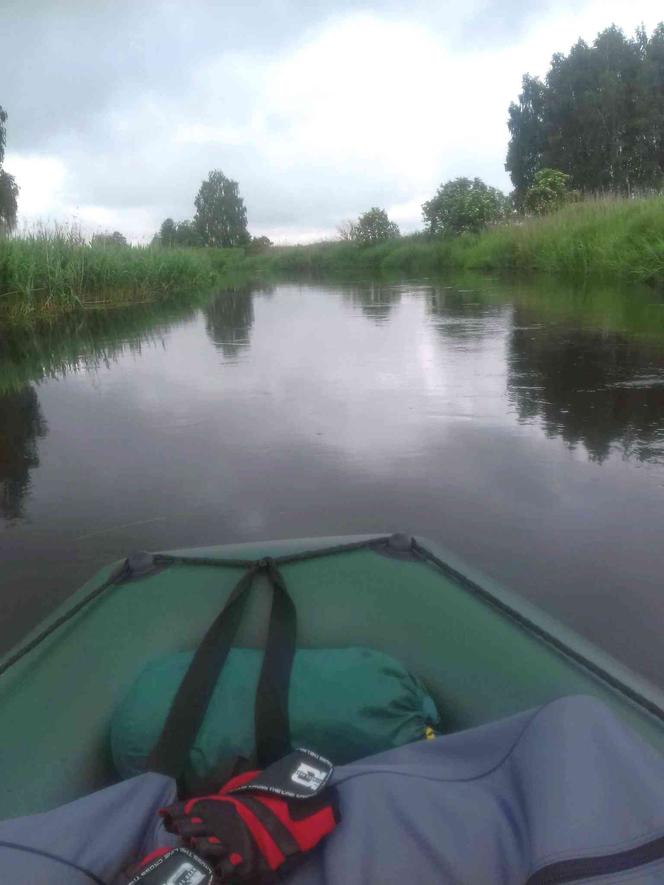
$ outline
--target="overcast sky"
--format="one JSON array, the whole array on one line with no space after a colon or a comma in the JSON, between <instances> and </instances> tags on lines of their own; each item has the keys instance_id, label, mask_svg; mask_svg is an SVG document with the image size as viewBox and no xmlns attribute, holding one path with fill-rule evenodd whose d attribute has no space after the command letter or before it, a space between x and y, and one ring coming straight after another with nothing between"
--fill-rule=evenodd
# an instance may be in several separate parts
<instances>
[{"instance_id":1,"label":"overcast sky","mask_svg":"<svg viewBox=\"0 0 664 885\"><path fill-rule=\"evenodd\" d=\"M579 35L589 40L614 21L630 33L643 21L649 31L664 17L661 0L396 0L353 2L349 0L187 0L0 0L0 104L9 112L5 166L20 184L20 222L77 220L87 232L118 228L134 241L148 241L164 217L191 218L195 193L210 169L218 168L239 182L252 232L283 243L333 236L337 224L375 205L385 207L405 232L420 226L420 206L442 181L459 175L480 176L495 187L511 188L504 167L507 107L518 94L522 73L545 74L553 51L566 51Z\"/></svg>"}]
</instances>

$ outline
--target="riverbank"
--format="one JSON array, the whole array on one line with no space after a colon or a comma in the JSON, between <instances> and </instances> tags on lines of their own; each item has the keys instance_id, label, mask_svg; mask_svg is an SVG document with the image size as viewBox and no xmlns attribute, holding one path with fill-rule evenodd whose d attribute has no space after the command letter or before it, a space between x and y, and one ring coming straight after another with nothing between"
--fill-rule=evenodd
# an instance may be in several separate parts
<instances>
[{"instance_id":1,"label":"riverbank","mask_svg":"<svg viewBox=\"0 0 664 885\"><path fill-rule=\"evenodd\" d=\"M305 275L343 277L360 274L433 275L453 270L531 272L579 278L592 276L664 285L664 196L641 199L601 199L573 203L550 215L511 221L481 233L447 238L416 234L368 246L350 242L333 241L301 246L271 247L257 254L239 249L171 248L87 244L71 231L41 232L27 237L0 239L0 319L31 321L38 318L75 312L85 307L103 307L191 298L192 294L230 285L238 276L248 279Z\"/></svg>"},{"instance_id":2,"label":"riverbank","mask_svg":"<svg viewBox=\"0 0 664 885\"><path fill-rule=\"evenodd\" d=\"M423 234L408 236L371 246L364 246L347 242L330 242L307 246L275 247L262 255L247 259L242 266L254 272L289 274L313 273L328 274L367 272L430 274L452 270L493 270L537 272L560 275L586 276L592 275L659 284L664 284L664 196L642 199L599 199L570 204L548 216L521 219L499 225L480 234L466 234L451 238L432 238Z\"/></svg>"},{"instance_id":3,"label":"riverbank","mask_svg":"<svg viewBox=\"0 0 664 885\"><path fill-rule=\"evenodd\" d=\"M113 245L87 244L74 231L56 230L0 240L0 316L13 320L27 320L73 312L86 307L100 307L172 300L184 292L206 291L228 279L243 258L242 250L174 249Z\"/></svg>"}]
</instances>

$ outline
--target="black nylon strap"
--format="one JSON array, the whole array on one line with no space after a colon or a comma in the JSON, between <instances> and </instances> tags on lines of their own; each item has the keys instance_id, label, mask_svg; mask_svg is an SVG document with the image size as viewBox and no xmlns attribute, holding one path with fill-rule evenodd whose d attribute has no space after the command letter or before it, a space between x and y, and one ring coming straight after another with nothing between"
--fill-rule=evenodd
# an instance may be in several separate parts
<instances>
[{"instance_id":1,"label":"black nylon strap","mask_svg":"<svg viewBox=\"0 0 664 885\"><path fill-rule=\"evenodd\" d=\"M275 813L257 799L249 794L245 794L240 797L232 797L241 803L257 818L259 822L266 830L284 856L288 857L300 853L301 849L293 835ZM311 813L308 805L307 810Z\"/></svg>"},{"instance_id":2,"label":"black nylon strap","mask_svg":"<svg viewBox=\"0 0 664 885\"><path fill-rule=\"evenodd\" d=\"M266 647L255 698L255 730L257 763L262 767L291 752L288 710L288 691L296 638L296 611L281 575L272 559L257 561L242 577L228 598L224 607L204 636L177 691L159 738L148 760L148 768L181 780L190 752L205 717L206 712L239 626L254 577L260 571L265 571L272 590L272 602Z\"/></svg>"},{"instance_id":3,"label":"black nylon strap","mask_svg":"<svg viewBox=\"0 0 664 885\"><path fill-rule=\"evenodd\" d=\"M161 733L148 761L148 769L179 779L183 773L189 754L205 716L212 694L228 655L242 616L249 589L258 570L254 566L244 574L228 598L224 607L208 630L195 653L173 701Z\"/></svg>"},{"instance_id":4,"label":"black nylon strap","mask_svg":"<svg viewBox=\"0 0 664 885\"><path fill-rule=\"evenodd\" d=\"M256 754L259 767L263 768L291 752L288 704L290 677L295 649L297 622L295 606L287 591L284 580L273 560L269 559L265 561L268 578L273 590L271 613L265 652L256 694L255 715Z\"/></svg>"}]
</instances>

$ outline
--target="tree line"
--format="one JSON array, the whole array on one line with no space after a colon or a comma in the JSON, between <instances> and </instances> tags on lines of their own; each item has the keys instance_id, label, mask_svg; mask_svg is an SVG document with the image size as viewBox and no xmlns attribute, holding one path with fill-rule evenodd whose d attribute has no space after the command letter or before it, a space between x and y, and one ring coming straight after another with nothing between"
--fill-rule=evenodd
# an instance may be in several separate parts
<instances>
[{"instance_id":1,"label":"tree line","mask_svg":"<svg viewBox=\"0 0 664 885\"><path fill-rule=\"evenodd\" d=\"M567 54L555 54L545 79L524 75L519 101L510 104L508 124L510 135L506 164L514 186L515 201L520 207L539 170L551 167L567 174L572 188L582 193L617 193L627 195L637 192L660 191L664 178L664 23L660 23L649 38L642 26L631 39L615 26L603 30L591 45L580 39Z\"/></svg>"}]
</instances>

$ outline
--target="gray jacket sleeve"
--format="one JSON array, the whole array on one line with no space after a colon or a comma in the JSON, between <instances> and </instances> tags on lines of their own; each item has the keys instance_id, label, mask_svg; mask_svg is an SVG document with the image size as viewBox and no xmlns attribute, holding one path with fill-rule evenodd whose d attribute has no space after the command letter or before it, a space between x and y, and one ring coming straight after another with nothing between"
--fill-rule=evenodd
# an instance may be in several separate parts
<instances>
[{"instance_id":1,"label":"gray jacket sleeve","mask_svg":"<svg viewBox=\"0 0 664 885\"><path fill-rule=\"evenodd\" d=\"M157 810L176 799L175 783L169 778L155 774L145 774L115 785L46 813L0 822L0 881L20 885L111 885L122 880L122 872L127 865L134 862L159 845L173 845L173 837L163 831Z\"/></svg>"}]
</instances>

